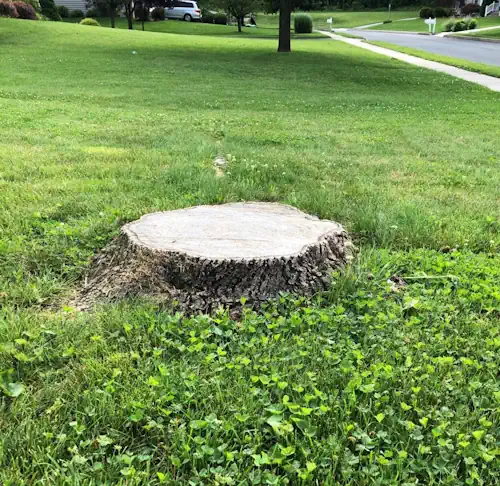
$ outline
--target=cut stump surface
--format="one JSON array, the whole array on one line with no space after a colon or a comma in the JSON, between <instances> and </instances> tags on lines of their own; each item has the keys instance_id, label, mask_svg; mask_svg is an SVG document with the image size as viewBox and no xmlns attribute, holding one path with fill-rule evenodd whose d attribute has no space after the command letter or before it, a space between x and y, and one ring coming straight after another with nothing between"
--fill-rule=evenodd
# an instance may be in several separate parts
<instances>
[{"instance_id":1,"label":"cut stump surface","mask_svg":"<svg viewBox=\"0 0 500 486\"><path fill-rule=\"evenodd\" d=\"M122 227L121 233L92 263L77 301L79 308L87 308L100 301L109 301L131 296L151 296L165 300L178 300L184 308L194 311L208 311L220 305L237 306L242 296L252 303L258 303L275 296L282 291L309 295L317 290L323 289L329 284L331 272L344 266L351 260L354 247L342 226L332 221L322 220L285 205L269 203L233 203L215 206L201 206L171 211L148 214Z\"/></svg>"}]
</instances>

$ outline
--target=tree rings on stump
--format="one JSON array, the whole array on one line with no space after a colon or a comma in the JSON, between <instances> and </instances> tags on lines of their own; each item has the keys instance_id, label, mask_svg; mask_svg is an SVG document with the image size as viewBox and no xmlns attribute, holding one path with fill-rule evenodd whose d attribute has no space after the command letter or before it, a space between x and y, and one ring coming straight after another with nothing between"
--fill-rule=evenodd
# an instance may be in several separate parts
<instances>
[{"instance_id":1,"label":"tree rings on stump","mask_svg":"<svg viewBox=\"0 0 500 486\"><path fill-rule=\"evenodd\" d=\"M344 267L352 259L354 247L342 226L332 221L322 220L282 204L249 202L197 207L148 214L122 227L120 234L91 264L77 302L79 308L87 308L98 302L112 301L131 296L150 296L168 301L177 300L186 311L209 311L218 306L237 306L243 296L251 303L257 304L284 291L308 295L329 285L332 271Z\"/></svg>"}]
</instances>

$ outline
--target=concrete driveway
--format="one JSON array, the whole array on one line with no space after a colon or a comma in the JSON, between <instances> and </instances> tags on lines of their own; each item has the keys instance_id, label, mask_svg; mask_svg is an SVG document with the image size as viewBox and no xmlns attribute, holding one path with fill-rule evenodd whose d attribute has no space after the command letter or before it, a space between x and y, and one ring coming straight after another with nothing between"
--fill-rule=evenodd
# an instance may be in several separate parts
<instances>
[{"instance_id":1,"label":"concrete driveway","mask_svg":"<svg viewBox=\"0 0 500 486\"><path fill-rule=\"evenodd\" d=\"M448 37L441 37L413 34L393 33L363 30L346 30L355 35L360 36L369 41L378 41L387 42L398 45L423 50L432 53L463 59L470 61L498 66L500 66L500 43L483 42L471 40L459 40Z\"/></svg>"}]
</instances>

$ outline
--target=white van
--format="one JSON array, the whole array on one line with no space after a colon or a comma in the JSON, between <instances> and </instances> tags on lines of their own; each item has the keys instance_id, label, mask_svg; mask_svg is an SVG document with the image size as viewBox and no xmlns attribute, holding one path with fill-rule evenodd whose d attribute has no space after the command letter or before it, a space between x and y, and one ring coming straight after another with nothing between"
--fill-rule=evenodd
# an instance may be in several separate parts
<instances>
[{"instance_id":1,"label":"white van","mask_svg":"<svg viewBox=\"0 0 500 486\"><path fill-rule=\"evenodd\" d=\"M198 6L196 2L192 1L187 1L173 0L165 10L165 14L166 18L171 19L181 19L188 22L201 19L201 11Z\"/></svg>"}]
</instances>

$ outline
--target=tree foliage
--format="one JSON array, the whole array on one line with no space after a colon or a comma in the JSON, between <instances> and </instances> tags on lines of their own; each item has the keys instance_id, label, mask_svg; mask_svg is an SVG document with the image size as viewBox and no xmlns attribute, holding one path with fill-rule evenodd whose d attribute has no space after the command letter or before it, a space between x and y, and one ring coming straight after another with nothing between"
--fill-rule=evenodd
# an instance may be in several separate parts
<instances>
[{"instance_id":1,"label":"tree foliage","mask_svg":"<svg viewBox=\"0 0 500 486\"><path fill-rule=\"evenodd\" d=\"M238 31L241 32L244 25L244 20L245 16L251 13L262 9L262 1L258 0L217 0L216 6L222 9L226 12L231 16L236 18L238 23Z\"/></svg>"}]
</instances>

